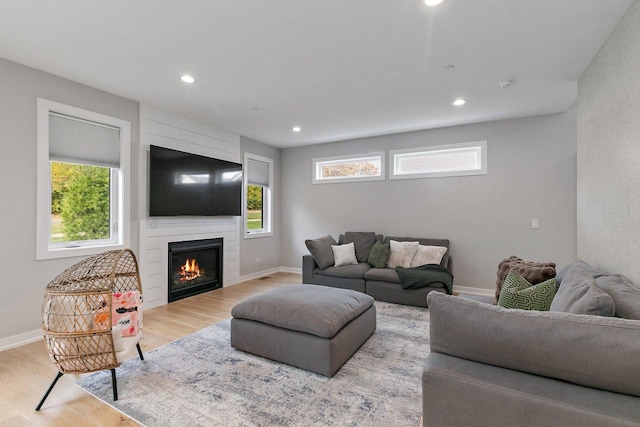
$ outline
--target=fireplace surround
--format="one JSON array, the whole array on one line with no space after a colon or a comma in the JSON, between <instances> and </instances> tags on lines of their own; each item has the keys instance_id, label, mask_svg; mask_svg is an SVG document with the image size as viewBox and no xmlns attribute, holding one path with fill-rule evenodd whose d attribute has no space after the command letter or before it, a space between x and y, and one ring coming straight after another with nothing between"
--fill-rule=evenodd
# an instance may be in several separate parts
<instances>
[{"instance_id":1,"label":"fireplace surround","mask_svg":"<svg viewBox=\"0 0 640 427\"><path fill-rule=\"evenodd\" d=\"M219 238L174 242L169 242L168 247L168 303L184 298L195 295L222 287L223 259L223 239Z\"/></svg>"}]
</instances>

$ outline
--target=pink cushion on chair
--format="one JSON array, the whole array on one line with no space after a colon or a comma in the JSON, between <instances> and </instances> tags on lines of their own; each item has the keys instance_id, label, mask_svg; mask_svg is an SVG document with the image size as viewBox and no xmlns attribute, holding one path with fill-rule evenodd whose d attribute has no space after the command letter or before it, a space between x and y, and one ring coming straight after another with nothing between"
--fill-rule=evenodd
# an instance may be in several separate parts
<instances>
[{"instance_id":1,"label":"pink cushion on chair","mask_svg":"<svg viewBox=\"0 0 640 427\"><path fill-rule=\"evenodd\" d=\"M139 291L128 291L130 292L118 293L114 293L112 297L112 326L120 325L121 327L123 337L136 336L140 328L142 313L142 303Z\"/></svg>"}]
</instances>

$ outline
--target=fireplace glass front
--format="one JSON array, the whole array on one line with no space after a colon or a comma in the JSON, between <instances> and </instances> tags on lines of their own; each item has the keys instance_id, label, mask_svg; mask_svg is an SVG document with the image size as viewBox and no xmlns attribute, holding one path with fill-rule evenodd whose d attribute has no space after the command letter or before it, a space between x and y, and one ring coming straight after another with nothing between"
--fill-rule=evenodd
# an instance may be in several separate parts
<instances>
[{"instance_id":1,"label":"fireplace glass front","mask_svg":"<svg viewBox=\"0 0 640 427\"><path fill-rule=\"evenodd\" d=\"M222 287L222 260L223 238L168 243L168 285L169 290L168 297L169 302L195 295Z\"/></svg>"}]
</instances>

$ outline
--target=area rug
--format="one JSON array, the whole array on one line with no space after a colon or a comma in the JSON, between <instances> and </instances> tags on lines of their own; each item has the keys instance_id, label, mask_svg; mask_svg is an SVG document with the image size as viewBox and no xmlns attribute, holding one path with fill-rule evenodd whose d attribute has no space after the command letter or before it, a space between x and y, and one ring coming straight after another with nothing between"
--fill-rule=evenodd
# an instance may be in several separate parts
<instances>
[{"instance_id":1,"label":"area rug","mask_svg":"<svg viewBox=\"0 0 640 427\"><path fill-rule=\"evenodd\" d=\"M421 413L421 373L429 348L429 314L427 309L377 302L377 331L333 377L329 378L233 349L229 342L229 319L211 326L146 353L144 362L136 358L124 362L117 370L119 401L113 402L110 371L103 371L81 378L78 383L81 388L143 425L150 426L375 426L416 427Z\"/></svg>"}]
</instances>

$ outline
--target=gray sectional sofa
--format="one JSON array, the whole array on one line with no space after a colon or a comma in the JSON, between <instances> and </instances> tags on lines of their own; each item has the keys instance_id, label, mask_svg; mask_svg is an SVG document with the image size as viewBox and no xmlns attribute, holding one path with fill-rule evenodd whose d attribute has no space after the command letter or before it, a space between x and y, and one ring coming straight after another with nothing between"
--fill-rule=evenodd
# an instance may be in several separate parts
<instances>
[{"instance_id":1,"label":"gray sectional sofa","mask_svg":"<svg viewBox=\"0 0 640 427\"><path fill-rule=\"evenodd\" d=\"M581 262L575 262L557 274L559 288L552 303L552 309L561 307L564 311L546 312L509 309L462 298L433 293L429 295L431 348L422 377L424 426L493 426L502 425L525 426L640 426L640 287L622 276L607 274Z\"/></svg>"},{"instance_id":2,"label":"gray sectional sofa","mask_svg":"<svg viewBox=\"0 0 640 427\"><path fill-rule=\"evenodd\" d=\"M320 267L312 254L303 255L302 260L303 284L314 284L354 290L368 294L377 300L407 305L426 307L426 296L431 290L451 294L453 289L447 289L446 284L436 282L429 285L415 289L406 289L401 286L399 276L394 268L375 268L366 261L374 241L360 238L365 235L374 235L374 233L356 233L340 234L337 244L341 245L349 241L354 241L359 262L357 264L337 266L331 265ZM446 247L447 251L442 258L440 265L451 272L451 257L449 253L449 240L425 238L383 236L379 234L375 236L375 241L387 244L392 240L400 242L418 242L420 245ZM308 240L306 246L310 246Z\"/></svg>"}]
</instances>

